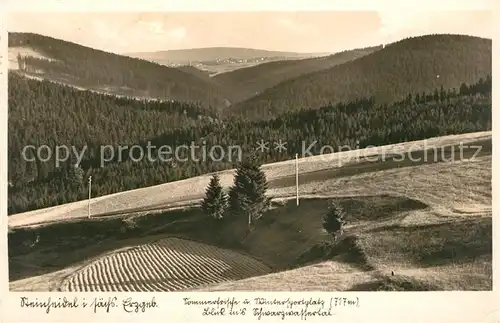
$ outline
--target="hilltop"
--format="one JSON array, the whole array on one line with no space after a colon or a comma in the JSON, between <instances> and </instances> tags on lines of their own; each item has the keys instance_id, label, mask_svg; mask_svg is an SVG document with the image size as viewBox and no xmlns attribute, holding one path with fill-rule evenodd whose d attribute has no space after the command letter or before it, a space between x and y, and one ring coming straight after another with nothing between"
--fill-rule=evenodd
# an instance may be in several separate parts
<instances>
[{"instance_id":1,"label":"hilltop","mask_svg":"<svg viewBox=\"0 0 500 323\"><path fill-rule=\"evenodd\" d=\"M401 99L410 93L428 92L442 86L446 89L459 87L462 82L471 83L491 73L492 66L491 39L460 35L428 35L405 39L388 45L382 49L349 62L324 70L300 76L283 82L245 101L238 103L231 107L230 114L252 119L265 119L287 112L305 108L315 109L328 104L369 96L373 96L378 103L390 103Z\"/></svg>"},{"instance_id":2,"label":"hilltop","mask_svg":"<svg viewBox=\"0 0 500 323\"><path fill-rule=\"evenodd\" d=\"M228 47L208 47L206 48L198 48L188 49L170 50L150 52L146 52L126 53L128 56L151 60L163 63L183 64L191 62L211 61L229 59L241 60L243 59L266 58L301 58L325 55L322 53L303 53L280 51L274 51L248 48Z\"/></svg>"},{"instance_id":3,"label":"hilltop","mask_svg":"<svg viewBox=\"0 0 500 323\"><path fill-rule=\"evenodd\" d=\"M220 88L202 78L179 69L164 66L147 61L115 54L91 48L74 43L32 33L9 33L9 59L18 74L54 81L84 89L89 89L101 92L120 95L145 98L155 98L196 103L204 107L223 108L228 105L227 96L222 93Z\"/></svg>"},{"instance_id":4,"label":"hilltop","mask_svg":"<svg viewBox=\"0 0 500 323\"><path fill-rule=\"evenodd\" d=\"M292 60L328 55L323 53L301 53L265 50L246 48L224 47L213 47L209 48L201 48L159 51L155 52L129 53L126 55L143 59L158 63L163 65L176 67L186 65L193 66L208 73L213 76L229 72L243 68L250 67L269 62L275 61Z\"/></svg>"},{"instance_id":5,"label":"hilltop","mask_svg":"<svg viewBox=\"0 0 500 323\"><path fill-rule=\"evenodd\" d=\"M275 51L247 48L225 47L212 47L210 48L200 48L160 51L154 52L133 53L125 54L129 56L143 59L168 66L176 67L186 65L193 66L199 69L207 72L212 76L240 69L274 61L292 60L329 55L324 53L299 53L293 52Z\"/></svg>"},{"instance_id":6,"label":"hilltop","mask_svg":"<svg viewBox=\"0 0 500 323\"><path fill-rule=\"evenodd\" d=\"M249 98L288 79L292 79L301 75L327 69L364 56L381 49L382 46L371 47L344 51L334 54L326 56L294 60L277 61L265 63L250 67L242 68L229 72L219 74L214 77L220 84L231 88L237 93L236 97L233 101L241 101Z\"/></svg>"}]
</instances>

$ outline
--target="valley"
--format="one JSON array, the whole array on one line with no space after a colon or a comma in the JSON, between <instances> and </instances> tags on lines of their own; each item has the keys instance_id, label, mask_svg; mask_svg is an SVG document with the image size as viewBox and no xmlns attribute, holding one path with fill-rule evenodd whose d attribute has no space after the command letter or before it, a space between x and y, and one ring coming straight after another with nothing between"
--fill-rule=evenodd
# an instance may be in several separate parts
<instances>
[{"instance_id":1,"label":"valley","mask_svg":"<svg viewBox=\"0 0 500 323\"><path fill-rule=\"evenodd\" d=\"M118 55L31 32L9 34L9 161L8 222L9 277L10 291L127 292L166 291L409 291L492 290L492 97L491 40L472 36L435 34L408 38L387 45L353 49L337 53L298 53L224 47ZM216 174L222 189L229 197L248 155L256 159L250 175L262 172L270 205L255 218L225 214L220 220L208 215L202 203ZM338 240L324 228L324 217L332 202L345 209L345 225ZM69 155L62 161L40 155L40 146L54 153L60 146L82 151L81 160ZM146 150L158 157L164 146L175 151L175 158L166 160L144 158ZM296 204L296 169L298 173L299 205ZM226 154L232 146L240 155ZM114 155L105 155L103 146Z\"/></svg>"}]
</instances>

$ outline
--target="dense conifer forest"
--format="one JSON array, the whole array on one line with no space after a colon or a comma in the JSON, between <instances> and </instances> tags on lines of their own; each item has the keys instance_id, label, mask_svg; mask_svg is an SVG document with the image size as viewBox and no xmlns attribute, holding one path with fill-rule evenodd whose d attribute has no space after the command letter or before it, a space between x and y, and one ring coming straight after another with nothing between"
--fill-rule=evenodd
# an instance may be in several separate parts
<instances>
[{"instance_id":1,"label":"dense conifer forest","mask_svg":"<svg viewBox=\"0 0 500 323\"><path fill-rule=\"evenodd\" d=\"M235 104L227 112L250 119L264 120L291 111L295 111L308 107L313 109L333 103L346 102L373 95L379 103L391 103L403 99L408 93L429 92L442 86L446 89L460 86L462 82L473 83L492 72L491 39L486 39L461 35L429 35L405 39L388 45L383 49L349 62L316 72L307 74L282 82L247 100Z\"/></svg>"},{"instance_id":2,"label":"dense conifer forest","mask_svg":"<svg viewBox=\"0 0 500 323\"><path fill-rule=\"evenodd\" d=\"M453 88L438 86L428 92L408 91L401 100L391 103L378 100L376 95L310 108L290 109L273 118L259 121L218 119L207 110L186 103L149 101L118 98L86 91L81 91L54 83L31 80L9 73L9 172L8 213L12 214L85 199L87 195L86 176L93 175L93 195L98 196L172 181L234 167L238 156L226 157L220 161L200 160L203 149L195 150L197 156L191 156L189 151L184 151L186 161L151 162L147 157L138 162L129 159L127 149L123 153L124 159L109 161L101 168L100 146L130 146L138 144L144 147L167 145L174 148L184 144L190 146L192 142L209 150L216 144L224 147L239 146L244 153L254 152L258 141L270 142L270 151L258 155L259 161L265 163L289 159L313 142L319 142L310 151L317 154L321 145L359 147L388 144L437 136L487 130L491 130L491 75ZM57 169L54 160L26 162L21 156L22 150L26 145L40 146L45 144L53 148L58 145L74 146L81 149L84 145L88 147L79 168L73 167L74 159L70 159ZM275 151L273 143L280 141L287 142L286 151Z\"/></svg>"},{"instance_id":3,"label":"dense conifer forest","mask_svg":"<svg viewBox=\"0 0 500 323\"><path fill-rule=\"evenodd\" d=\"M9 33L9 47L28 47L50 59L45 59L28 56L21 56L17 58L23 72L41 75L46 78L55 80L76 86L129 96L147 97L181 101L195 103L206 108L223 108L229 103L221 88L212 83L180 69L168 67L147 61L105 52L54 38L30 33Z\"/></svg>"},{"instance_id":4,"label":"dense conifer forest","mask_svg":"<svg viewBox=\"0 0 500 323\"><path fill-rule=\"evenodd\" d=\"M305 59L268 62L255 66L238 69L234 71L218 74L213 78L222 86L232 89L233 95L233 102L238 102L249 98L269 88L289 79L295 78L301 75L307 74L327 69L356 59L372 53L383 48L380 46L364 48L344 51L332 55Z\"/></svg>"},{"instance_id":5,"label":"dense conifer forest","mask_svg":"<svg viewBox=\"0 0 500 323\"><path fill-rule=\"evenodd\" d=\"M296 111L306 108L314 109L324 106L372 96L380 103L391 103L403 99L409 92L429 92L442 86L446 89L460 86L461 82L472 83L492 73L491 40L463 35L430 35L408 38L385 46L351 50L325 57L309 59L273 62L242 69L212 77L194 67L171 68L139 59L113 54L45 36L28 33L10 33L9 38L9 47L28 47L51 60L19 55L20 72L88 89L129 96L156 98L187 102L236 118L266 120L290 111Z\"/></svg>"}]
</instances>

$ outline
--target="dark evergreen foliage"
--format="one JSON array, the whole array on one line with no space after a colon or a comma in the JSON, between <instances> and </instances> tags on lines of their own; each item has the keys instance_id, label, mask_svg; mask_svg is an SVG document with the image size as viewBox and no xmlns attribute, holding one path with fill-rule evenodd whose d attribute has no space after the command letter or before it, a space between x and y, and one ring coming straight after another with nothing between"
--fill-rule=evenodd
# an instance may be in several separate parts
<instances>
[{"instance_id":1,"label":"dark evergreen foliage","mask_svg":"<svg viewBox=\"0 0 500 323\"><path fill-rule=\"evenodd\" d=\"M227 105L226 100L227 96L222 93L222 89L213 83L179 69L165 66L139 59L115 54L79 45L74 43L32 33L9 33L9 47L29 47L51 59L43 59L30 56L18 56L19 65L24 73L41 75L45 78L77 86L121 95L141 97L147 97L187 102L199 105L205 108L223 108Z\"/></svg>"},{"instance_id":2,"label":"dark evergreen foliage","mask_svg":"<svg viewBox=\"0 0 500 323\"><path fill-rule=\"evenodd\" d=\"M323 228L332 236L336 239L343 234L343 230L345 223L344 215L345 216L344 211L341 206L336 203L332 201L329 207L328 212L324 215L323 220Z\"/></svg>"},{"instance_id":3,"label":"dark evergreen foliage","mask_svg":"<svg viewBox=\"0 0 500 323\"><path fill-rule=\"evenodd\" d=\"M211 179L206 191L206 195L201 204L201 206L205 213L210 217L218 220L222 219L227 209L228 205L228 197L224 191L220 183L220 179L218 175L214 174Z\"/></svg>"},{"instance_id":4,"label":"dark evergreen foliage","mask_svg":"<svg viewBox=\"0 0 500 323\"><path fill-rule=\"evenodd\" d=\"M373 95L378 103L391 103L401 100L409 93L415 94L423 92L435 94L442 85L446 89L460 86L462 82L470 84L492 73L492 40L462 35L427 35L402 40L388 45L383 49L346 63L327 69L286 80L245 101L236 104L227 111L236 117L242 116L248 119L261 120L306 108L315 109L326 105L352 101Z\"/></svg>"},{"instance_id":5,"label":"dark evergreen foliage","mask_svg":"<svg viewBox=\"0 0 500 323\"><path fill-rule=\"evenodd\" d=\"M371 47L344 51L327 56L305 59L276 61L265 63L250 67L238 69L234 71L219 74L213 77L220 85L231 89L233 102L238 102L249 98L288 79L292 79L301 75L323 70L351 61L369 54L381 49L383 46Z\"/></svg>"},{"instance_id":6,"label":"dark evergreen foliage","mask_svg":"<svg viewBox=\"0 0 500 323\"><path fill-rule=\"evenodd\" d=\"M73 183L78 186L83 184L84 174L84 172L82 168L81 167L77 165L74 165L69 169L67 178L70 183Z\"/></svg>"},{"instance_id":7,"label":"dark evergreen foliage","mask_svg":"<svg viewBox=\"0 0 500 323\"><path fill-rule=\"evenodd\" d=\"M261 217L264 212L270 207L270 198L266 196L268 185L266 177L254 155L250 155L243 161L237 167L233 185L230 189L230 198L231 214L238 216L242 216L248 219L248 224L251 225L256 220Z\"/></svg>"}]
</instances>

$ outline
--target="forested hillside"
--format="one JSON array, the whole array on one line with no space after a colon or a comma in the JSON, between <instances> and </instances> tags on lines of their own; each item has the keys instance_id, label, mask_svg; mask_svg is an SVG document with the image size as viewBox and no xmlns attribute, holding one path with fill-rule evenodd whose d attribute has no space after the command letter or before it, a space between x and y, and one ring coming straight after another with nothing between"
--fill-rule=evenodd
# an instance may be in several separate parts
<instances>
[{"instance_id":1,"label":"forested hillside","mask_svg":"<svg viewBox=\"0 0 500 323\"><path fill-rule=\"evenodd\" d=\"M236 116L242 116L248 119L265 119L277 116L285 112L296 111L306 107L314 109L331 103L344 102L368 96L374 96L378 102L390 103L401 99L410 93L428 92L441 86L445 88L459 87L462 82L472 83L491 73L492 65L491 47L493 42L489 39L460 35L429 35L410 38L385 46L385 48L355 60L324 70L304 75L283 82L247 100L232 106L229 112Z\"/></svg>"},{"instance_id":2,"label":"forested hillside","mask_svg":"<svg viewBox=\"0 0 500 323\"><path fill-rule=\"evenodd\" d=\"M301 75L327 69L364 56L383 48L381 46L358 49L348 50L327 56L297 60L290 60L270 62L225 73L218 74L214 77L220 84L232 89L235 94L234 102L242 101L251 97L286 80L295 78Z\"/></svg>"},{"instance_id":3,"label":"forested hillside","mask_svg":"<svg viewBox=\"0 0 500 323\"><path fill-rule=\"evenodd\" d=\"M136 143L143 139L158 136L166 132L218 121L205 110L196 106L184 103L167 101L153 101L130 99L94 93L90 91L80 91L68 86L64 86L45 81L31 80L9 72L8 98L9 102L9 177L16 182L25 182L37 178L44 178L50 172L54 171L53 163L39 164L38 172L28 163L21 158L22 148L28 145L40 146L46 144L52 147L56 145L70 145L80 149L84 146L88 147L89 158L96 157L100 145L116 145L126 143Z\"/></svg>"},{"instance_id":4,"label":"forested hillside","mask_svg":"<svg viewBox=\"0 0 500 323\"><path fill-rule=\"evenodd\" d=\"M195 107L179 103L163 103L118 99L90 92L79 91L53 83L27 80L14 75L9 75L9 179L12 185L9 189L8 210L10 214L66 203L86 198L86 176L93 175L93 195L98 196L167 182L234 167L237 155L230 160L227 155L220 161L199 159L203 150L198 148L194 159L186 149L186 161L151 162L147 157L137 162L127 159L128 150L124 151L124 159L106 163L105 167L100 167L99 145L128 146L139 144L145 147L148 141L154 146L168 145L174 149L183 144L205 145L208 152L215 144L223 147L240 146L246 152L254 151L259 140L269 141L270 151L260 155L261 161L270 162L289 159L301 151L301 146L319 142L310 152L317 153L321 145L360 147L396 143L407 140L416 140L436 136L486 130L491 130L491 78L482 79L470 86L464 84L453 90L438 87L426 93L419 91L410 94L398 102L391 104L381 103L373 96L312 109L305 107L297 111L290 110L277 118L263 121L236 121L220 123L206 118L198 121L198 116L202 111ZM58 145L88 145L80 170L68 163L58 169L54 168L54 160L29 162L21 161L22 148L29 144L39 146L45 144L51 147ZM274 143L280 140L286 142L287 151L274 151Z\"/></svg>"},{"instance_id":5,"label":"forested hillside","mask_svg":"<svg viewBox=\"0 0 500 323\"><path fill-rule=\"evenodd\" d=\"M196 67L187 65L176 67L180 70L186 73L191 74L201 79L210 84L221 93L224 93L227 98L224 102L224 106L227 107L234 102L239 98L236 91L235 92L235 87L229 84L223 84L218 80L214 77L210 77L210 72L201 70Z\"/></svg>"},{"instance_id":6,"label":"forested hillside","mask_svg":"<svg viewBox=\"0 0 500 323\"><path fill-rule=\"evenodd\" d=\"M18 59L21 72L27 73L31 75L39 75L44 78L75 86L111 93L130 96L157 98L195 103L204 107L223 108L227 105L226 97L220 88L191 73L187 73L179 69L164 66L147 61L114 54L49 37L30 33L9 33L9 48L27 47L49 59L19 56Z\"/></svg>"}]
</instances>

